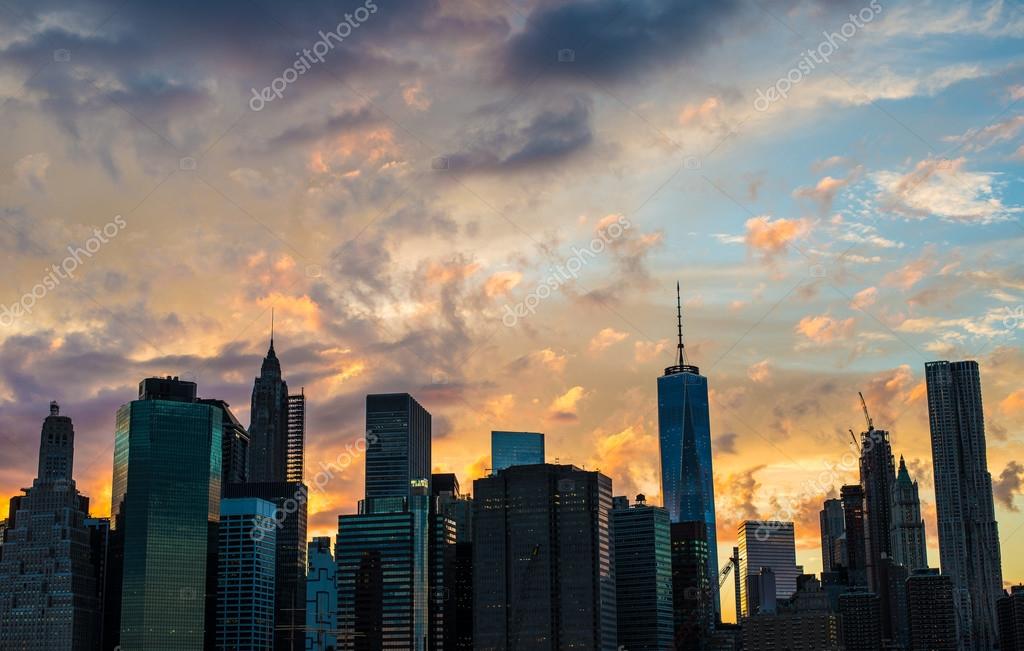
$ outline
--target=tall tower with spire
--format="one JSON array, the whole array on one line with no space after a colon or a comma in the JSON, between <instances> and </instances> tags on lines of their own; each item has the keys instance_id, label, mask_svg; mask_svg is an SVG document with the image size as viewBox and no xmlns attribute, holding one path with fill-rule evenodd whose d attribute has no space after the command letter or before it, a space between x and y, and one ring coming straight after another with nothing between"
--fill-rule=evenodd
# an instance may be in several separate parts
<instances>
[{"instance_id":1,"label":"tall tower with spire","mask_svg":"<svg viewBox=\"0 0 1024 651\"><path fill-rule=\"evenodd\" d=\"M925 527L921 514L918 483L911 479L904 459L901 455L892 497L891 550L894 561L911 571L928 567Z\"/></svg>"},{"instance_id":2,"label":"tall tower with spire","mask_svg":"<svg viewBox=\"0 0 1024 651\"><path fill-rule=\"evenodd\" d=\"M702 521L706 527L708 547L708 576L711 577L712 599L716 616L721 613L717 591L718 562L708 390L707 378L701 375L698 367L689 363L686 357L682 326L681 291L677 282L677 351L674 365L664 368L664 374L657 380L662 496L672 522Z\"/></svg>"},{"instance_id":3,"label":"tall tower with spire","mask_svg":"<svg viewBox=\"0 0 1024 651\"><path fill-rule=\"evenodd\" d=\"M255 380L252 392L249 429L250 445L248 482L285 482L287 475L288 428L288 387L282 376L281 366L274 348L273 316L272 318L269 349L262 363L260 374Z\"/></svg>"}]
</instances>

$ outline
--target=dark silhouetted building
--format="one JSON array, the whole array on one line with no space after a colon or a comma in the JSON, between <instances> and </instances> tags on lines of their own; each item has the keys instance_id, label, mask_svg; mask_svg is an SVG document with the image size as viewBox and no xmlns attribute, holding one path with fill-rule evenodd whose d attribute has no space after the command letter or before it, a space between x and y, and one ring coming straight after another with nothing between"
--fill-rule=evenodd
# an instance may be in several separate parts
<instances>
[{"instance_id":1,"label":"dark silhouetted building","mask_svg":"<svg viewBox=\"0 0 1024 651\"><path fill-rule=\"evenodd\" d=\"M744 619L742 627L743 637L744 651L839 651L839 625L837 615L830 611L829 596L823 591L819 582L812 576L804 575L796 592L790 600L778 604L777 612L756 614Z\"/></svg>"},{"instance_id":2,"label":"dark silhouetted building","mask_svg":"<svg viewBox=\"0 0 1024 651\"><path fill-rule=\"evenodd\" d=\"M861 434L860 480L864 493L865 540L868 582L869 587L881 597L882 613L888 612L888 598L879 566L882 560L891 557L891 511L893 490L896 478L894 461L888 431L876 429L870 424L868 430ZM883 635L887 637L888 630L883 630Z\"/></svg>"},{"instance_id":3,"label":"dark silhouetted building","mask_svg":"<svg viewBox=\"0 0 1024 651\"><path fill-rule=\"evenodd\" d=\"M287 383L282 376L281 365L274 348L273 335L271 335L269 348L261 366L260 374L254 381L251 400L249 433L250 441L248 482L288 482L288 420L289 399Z\"/></svg>"},{"instance_id":4,"label":"dark silhouetted building","mask_svg":"<svg viewBox=\"0 0 1024 651\"><path fill-rule=\"evenodd\" d=\"M708 539L708 577L719 576L711 440L707 377L701 375L698 367L687 362L683 342L681 305L677 283L677 331L678 339L675 363L664 370L664 374L657 380L658 398L659 440L662 492L665 507L672 523L701 520L705 522ZM716 618L720 612L716 579L712 584L712 603Z\"/></svg>"},{"instance_id":5,"label":"dark silhouetted building","mask_svg":"<svg viewBox=\"0 0 1024 651\"><path fill-rule=\"evenodd\" d=\"M226 401L217 399L198 399L200 403L218 407L223 414L222 427L222 487L234 483L244 483L248 477L248 458L250 441L248 433L231 411L229 405Z\"/></svg>"},{"instance_id":6,"label":"dark silhouetted building","mask_svg":"<svg viewBox=\"0 0 1024 651\"><path fill-rule=\"evenodd\" d=\"M1000 637L1000 650L1005 651L1024 651L1024 584L1012 586L1009 593L1005 593L997 602L997 613Z\"/></svg>"},{"instance_id":7,"label":"dark silhouetted building","mask_svg":"<svg viewBox=\"0 0 1024 651\"><path fill-rule=\"evenodd\" d=\"M875 594L861 589L848 592L839 597L839 611L841 619L841 640L845 651L877 651L882 648L881 606L879 597Z\"/></svg>"},{"instance_id":8,"label":"dark silhouetted building","mask_svg":"<svg viewBox=\"0 0 1024 651\"><path fill-rule=\"evenodd\" d=\"M956 619L952 583L951 578L946 575L941 575L937 569L914 569L906 583L906 590L909 638L908 650L915 651L954 651L958 649Z\"/></svg>"},{"instance_id":9,"label":"dark silhouetted building","mask_svg":"<svg viewBox=\"0 0 1024 651\"><path fill-rule=\"evenodd\" d=\"M85 522L88 517L89 500L78 492L73 476L74 430L71 418L60 415L58 403L50 402L50 415L42 422L37 475L32 486L11 501L8 526L0 560L0 648L22 651L84 651L93 649L97 638L100 609L95 571L91 551L90 531Z\"/></svg>"},{"instance_id":10,"label":"dark silhouetted building","mask_svg":"<svg viewBox=\"0 0 1024 651\"><path fill-rule=\"evenodd\" d=\"M545 463L545 445L543 433L527 432L491 431L491 448L492 474L509 467L516 465L532 465Z\"/></svg>"},{"instance_id":11,"label":"dark silhouetted building","mask_svg":"<svg viewBox=\"0 0 1024 651\"><path fill-rule=\"evenodd\" d=\"M221 500L218 542L216 604L216 637L218 650L272 651L274 647L275 615L276 526L273 503L257 498L230 498Z\"/></svg>"},{"instance_id":12,"label":"dark silhouetted building","mask_svg":"<svg viewBox=\"0 0 1024 651\"><path fill-rule=\"evenodd\" d=\"M712 578L707 575L707 557L709 553L705 521L696 521L672 523L670 529L672 585L673 628L674 648L681 651L703 651L709 648L709 636L715 622L715 615L710 602Z\"/></svg>"},{"instance_id":13,"label":"dark silhouetted building","mask_svg":"<svg viewBox=\"0 0 1024 651\"><path fill-rule=\"evenodd\" d=\"M442 648L447 651L473 649L472 534L472 498L462 493L456 475L452 473L434 473L431 480L434 509L431 558L432 568L431 585L432 603L431 626L440 636L430 636L436 648Z\"/></svg>"},{"instance_id":14,"label":"dark silhouetted building","mask_svg":"<svg viewBox=\"0 0 1024 651\"><path fill-rule=\"evenodd\" d=\"M414 480L430 479L431 473L431 415L408 393L393 394L375 394L366 396L366 433L367 445L365 463L365 495L366 499L410 496L412 492L411 486Z\"/></svg>"},{"instance_id":15,"label":"dark silhouetted building","mask_svg":"<svg viewBox=\"0 0 1024 651\"><path fill-rule=\"evenodd\" d=\"M674 627L673 623L672 568L670 525L667 511L660 507L647 505L643 495L638 495L635 505L630 506L626 497L615 498L611 516L614 545L618 637L619 645L627 649L646 650L673 649Z\"/></svg>"},{"instance_id":16,"label":"dark silhouetted building","mask_svg":"<svg viewBox=\"0 0 1024 651\"><path fill-rule=\"evenodd\" d=\"M97 610L98 614L94 624L94 644L92 648L99 651L111 648L116 644L105 644L106 627L103 621L107 618L108 598L108 578L110 573L111 525L109 518L90 517L84 520L84 524L89 533L90 558L96 583Z\"/></svg>"},{"instance_id":17,"label":"dark silhouetted building","mask_svg":"<svg viewBox=\"0 0 1024 651\"><path fill-rule=\"evenodd\" d=\"M863 486L858 485L846 485L841 488L841 499L843 506L845 521L846 552L848 577L851 585L862 586L868 586L866 529L867 525L865 509L865 499Z\"/></svg>"},{"instance_id":18,"label":"dark silhouetted building","mask_svg":"<svg viewBox=\"0 0 1024 651\"><path fill-rule=\"evenodd\" d=\"M987 466L985 430L979 367L975 361L936 361L925 364L929 419L931 436L941 569L943 573L951 577L960 626L958 633L964 648L991 649L997 642L995 602L1002 594L1001 556L993 500L991 476Z\"/></svg>"},{"instance_id":19,"label":"dark silhouetted building","mask_svg":"<svg viewBox=\"0 0 1024 651\"><path fill-rule=\"evenodd\" d=\"M827 572L832 570L834 566L839 565L846 566L845 551L845 516L843 511L842 502L838 499L826 499L819 515L823 571Z\"/></svg>"},{"instance_id":20,"label":"dark silhouetted building","mask_svg":"<svg viewBox=\"0 0 1024 651\"><path fill-rule=\"evenodd\" d=\"M474 482L474 647L479 651L514 649L548 650L574 648L598 651L613 651L617 648L614 556L609 520L612 502L611 479L597 472L585 471L570 465L514 466Z\"/></svg>"}]
</instances>

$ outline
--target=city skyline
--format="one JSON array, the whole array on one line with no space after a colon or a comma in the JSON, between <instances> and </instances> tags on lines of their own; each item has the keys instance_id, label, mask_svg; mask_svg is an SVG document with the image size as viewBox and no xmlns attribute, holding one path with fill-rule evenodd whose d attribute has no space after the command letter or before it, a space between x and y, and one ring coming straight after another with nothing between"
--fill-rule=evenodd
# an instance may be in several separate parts
<instances>
[{"instance_id":1,"label":"city skyline","mask_svg":"<svg viewBox=\"0 0 1024 651\"><path fill-rule=\"evenodd\" d=\"M122 3L115 0L10 0L0 5L0 247L4 251L0 300L0 495L16 495L35 480L39 425L53 399L75 423L75 481L96 516L109 515L117 408L134 400L140 379L171 376L197 382L203 398L226 403L224 452L242 451L270 332L290 393L291 437L277 448L303 451L310 494L307 537L335 535L338 513L353 513L364 489L365 396L408 391L433 415L429 473L455 473L465 490L490 467L491 431L544 432L546 461L600 471L613 480L614 493L662 504L656 379L676 356L674 283L680 282L688 355L706 378L719 570L726 567L740 521L755 519L794 521L797 564L820 571L819 511L861 474L848 430L863 431L859 391L918 489L928 561L935 568L941 559L924 364L937 360L977 360L982 377L987 454L1005 585L1024 579L1024 557L1006 552L1024 542L1024 267L1020 264L1024 229L1024 8L1010 0L696 2L692 0L370 0L312 0L300 3ZM733 617L733 580L719 599L725 620Z\"/></svg>"}]
</instances>

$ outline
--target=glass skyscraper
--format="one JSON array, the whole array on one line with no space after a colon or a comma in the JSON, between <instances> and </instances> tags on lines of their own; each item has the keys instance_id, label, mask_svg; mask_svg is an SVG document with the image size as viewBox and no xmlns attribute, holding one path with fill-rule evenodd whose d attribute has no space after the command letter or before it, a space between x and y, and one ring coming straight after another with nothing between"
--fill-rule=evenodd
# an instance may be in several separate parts
<instances>
[{"instance_id":1,"label":"glass skyscraper","mask_svg":"<svg viewBox=\"0 0 1024 651\"><path fill-rule=\"evenodd\" d=\"M626 497L616 498L610 515L614 541L618 642L622 648L642 650L664 650L673 648L673 575L669 518L664 508L645 504L644 495L639 495L636 504L630 506ZM706 563L702 557L702 570Z\"/></svg>"},{"instance_id":2,"label":"glass skyscraper","mask_svg":"<svg viewBox=\"0 0 1024 651\"><path fill-rule=\"evenodd\" d=\"M366 399L366 430L367 446L365 460L365 498L370 499L381 497L398 497L411 495L412 481L423 479L429 481L431 474L431 415L408 393L368 395Z\"/></svg>"},{"instance_id":3,"label":"glass skyscraper","mask_svg":"<svg viewBox=\"0 0 1024 651\"><path fill-rule=\"evenodd\" d=\"M678 342L676 365L665 368L663 376L658 378L658 406L662 493L665 506L673 523L700 520L706 523L708 542L708 576L712 577L713 603L716 614L720 612L717 590L718 562L709 407L707 378L699 374L699 367L686 363L682 333L682 318L677 286Z\"/></svg>"},{"instance_id":4,"label":"glass skyscraper","mask_svg":"<svg viewBox=\"0 0 1024 651\"><path fill-rule=\"evenodd\" d=\"M753 614L752 603L748 578L758 576L763 568L770 568L775 577L775 595L776 601L788 600L796 591L799 572L796 562L794 522L768 521L748 521L741 522L738 532L740 586L742 615L747 616Z\"/></svg>"},{"instance_id":5,"label":"glass skyscraper","mask_svg":"<svg viewBox=\"0 0 1024 651\"><path fill-rule=\"evenodd\" d=\"M218 650L272 651L274 647L275 615L275 562L277 529L274 520L275 507L273 503L257 498L222 499L218 537L217 612L216 632Z\"/></svg>"},{"instance_id":6,"label":"glass skyscraper","mask_svg":"<svg viewBox=\"0 0 1024 651\"><path fill-rule=\"evenodd\" d=\"M218 407L196 402L196 384L171 378L150 378L140 383L140 398L119 408L116 421L111 516L123 544L123 559L120 637L120 648L175 651L200 650L213 643L214 622L207 620L208 579L215 577L216 568L211 566L210 559L215 558L221 487L223 413Z\"/></svg>"},{"instance_id":7,"label":"glass skyscraper","mask_svg":"<svg viewBox=\"0 0 1024 651\"><path fill-rule=\"evenodd\" d=\"M491 436L491 456L492 474L509 467L516 465L544 464L545 460L544 433L530 432L492 431Z\"/></svg>"}]
</instances>

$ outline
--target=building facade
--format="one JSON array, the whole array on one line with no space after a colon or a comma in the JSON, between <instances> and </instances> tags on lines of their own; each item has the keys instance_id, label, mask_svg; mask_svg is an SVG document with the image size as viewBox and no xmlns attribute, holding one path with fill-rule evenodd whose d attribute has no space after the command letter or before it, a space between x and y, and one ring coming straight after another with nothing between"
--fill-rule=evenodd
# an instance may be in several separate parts
<instances>
[{"instance_id":1,"label":"building facade","mask_svg":"<svg viewBox=\"0 0 1024 651\"><path fill-rule=\"evenodd\" d=\"M713 608L711 602L711 578L707 574L707 557L709 553L707 541L706 525L702 519L698 521L671 523L670 530L672 590L673 628L674 648L680 651L704 651L709 646L709 635L715 624Z\"/></svg>"},{"instance_id":2,"label":"building facade","mask_svg":"<svg viewBox=\"0 0 1024 651\"><path fill-rule=\"evenodd\" d=\"M261 366L260 375L255 378L251 398L249 433L251 445L249 456L249 467L248 480L254 482L288 482L288 417L289 401L288 386L282 375L281 365L274 348L273 335L269 347Z\"/></svg>"},{"instance_id":3,"label":"building facade","mask_svg":"<svg viewBox=\"0 0 1024 651\"><path fill-rule=\"evenodd\" d=\"M745 521L740 524L738 531L739 554L740 596L741 611L743 616L751 615L753 602L750 598L748 587L748 577L758 577L762 568L770 568L774 576L776 586L775 597L777 601L789 599L796 590L796 578L801 573L796 564L794 526L793 522L769 521Z\"/></svg>"},{"instance_id":4,"label":"building facade","mask_svg":"<svg viewBox=\"0 0 1024 651\"><path fill-rule=\"evenodd\" d=\"M492 474L509 467L516 465L532 465L545 463L544 433L530 432L491 431L491 456Z\"/></svg>"},{"instance_id":5,"label":"building facade","mask_svg":"<svg viewBox=\"0 0 1024 651\"><path fill-rule=\"evenodd\" d=\"M819 515L821 542L822 562L823 572L829 572L837 565L846 566L845 551L845 517L841 501L837 499L826 499Z\"/></svg>"},{"instance_id":6,"label":"building facade","mask_svg":"<svg viewBox=\"0 0 1024 651\"><path fill-rule=\"evenodd\" d=\"M660 507L647 505L643 495L638 495L636 503L630 507L627 498L618 499L610 514L614 543L615 571L619 645L624 648L649 651L672 649L674 632L673 617L672 553L670 524L667 511Z\"/></svg>"},{"instance_id":7,"label":"building facade","mask_svg":"<svg viewBox=\"0 0 1024 651\"><path fill-rule=\"evenodd\" d=\"M860 480L864 495L865 539L868 584L876 594L882 595L882 611L887 612L887 598L880 566L882 560L891 557L891 521L892 495L896 477L894 461L888 431L876 429L869 423L868 431L861 433Z\"/></svg>"},{"instance_id":8,"label":"building facade","mask_svg":"<svg viewBox=\"0 0 1024 651\"><path fill-rule=\"evenodd\" d=\"M865 509L865 497L863 487L858 484L842 486L840 492L844 512L845 526L846 553L848 578L851 585L862 586L868 586L866 529L867 525Z\"/></svg>"},{"instance_id":9,"label":"building facade","mask_svg":"<svg viewBox=\"0 0 1024 651\"><path fill-rule=\"evenodd\" d=\"M140 399L124 405L117 411L111 508L113 525L123 550L121 562L120 646L125 649L170 650L199 650L214 644L213 599L210 588L216 577L217 528L221 491L223 413L218 407L196 402L196 384L172 378L150 378L140 382Z\"/></svg>"},{"instance_id":10,"label":"building facade","mask_svg":"<svg viewBox=\"0 0 1024 651\"><path fill-rule=\"evenodd\" d=\"M952 362L936 361L925 364L929 420L931 436L941 569L952 579L958 617L961 647L968 649L991 649L997 642L995 602L1002 594L1001 554L994 509L991 476L988 470L980 375L977 361Z\"/></svg>"},{"instance_id":11,"label":"building facade","mask_svg":"<svg viewBox=\"0 0 1024 651\"><path fill-rule=\"evenodd\" d=\"M366 499L398 497L411 496L413 481L431 478L431 415L408 393L393 394L375 394L366 396L366 412L365 495Z\"/></svg>"},{"instance_id":12,"label":"building facade","mask_svg":"<svg viewBox=\"0 0 1024 651\"><path fill-rule=\"evenodd\" d=\"M878 595L863 589L858 589L839 596L839 611L841 620L841 641L845 651L877 651L883 648L882 643L881 604Z\"/></svg>"},{"instance_id":13,"label":"building facade","mask_svg":"<svg viewBox=\"0 0 1024 651\"><path fill-rule=\"evenodd\" d=\"M914 570L906 582L906 590L910 651L954 651L958 650L956 619L952 582L950 576L940 574L937 569L920 568Z\"/></svg>"},{"instance_id":14,"label":"building facade","mask_svg":"<svg viewBox=\"0 0 1024 651\"><path fill-rule=\"evenodd\" d=\"M258 498L228 498L221 501L218 535L216 610L216 633L217 649L223 651L274 651L275 615L276 528L274 518L275 504Z\"/></svg>"},{"instance_id":15,"label":"building facade","mask_svg":"<svg viewBox=\"0 0 1024 651\"><path fill-rule=\"evenodd\" d=\"M41 429L37 476L24 495L12 499L8 525L0 559L0 648L22 651L87 651L97 645L101 613L96 576L91 553L91 537L87 524L89 500L78 492L73 476L74 430L71 418L60 415L58 403L52 402Z\"/></svg>"},{"instance_id":16,"label":"building facade","mask_svg":"<svg viewBox=\"0 0 1024 651\"><path fill-rule=\"evenodd\" d=\"M285 468L286 473L285 481L292 482L302 482L304 478L304 450L306 419L306 400L303 387L300 393L288 396L286 455Z\"/></svg>"},{"instance_id":17,"label":"building facade","mask_svg":"<svg viewBox=\"0 0 1024 651\"><path fill-rule=\"evenodd\" d=\"M336 564L332 554L330 537L315 537L308 543L308 571L306 579L307 598L306 615L306 636L305 651L335 651L337 647L337 599Z\"/></svg>"},{"instance_id":18,"label":"building facade","mask_svg":"<svg viewBox=\"0 0 1024 651\"><path fill-rule=\"evenodd\" d=\"M666 368L657 382L662 495L672 522L703 520L706 525L709 551L708 564L708 577L718 577L718 560L708 391L707 378L701 375L698 367L687 362L683 345L681 306L677 283L677 315L678 341L675 364ZM713 595L712 600L716 616L720 612L716 580L712 586Z\"/></svg>"},{"instance_id":19,"label":"building facade","mask_svg":"<svg viewBox=\"0 0 1024 651\"><path fill-rule=\"evenodd\" d=\"M615 562L609 520L612 501L611 480L605 475L567 465L514 466L474 482L473 564L474 570L474 647L479 651L495 651L514 648L545 650L572 648L613 651L617 648Z\"/></svg>"},{"instance_id":20,"label":"building facade","mask_svg":"<svg viewBox=\"0 0 1024 651\"><path fill-rule=\"evenodd\" d=\"M997 601L997 613L1000 637L1000 650L1005 651L1024 651L1024 584L1015 585Z\"/></svg>"},{"instance_id":21,"label":"building facade","mask_svg":"<svg viewBox=\"0 0 1024 651\"><path fill-rule=\"evenodd\" d=\"M928 567L925 524L921 514L921 507L917 482L911 479L902 455L892 495L891 551L893 560L911 571Z\"/></svg>"}]
</instances>

